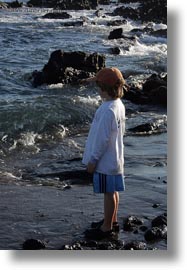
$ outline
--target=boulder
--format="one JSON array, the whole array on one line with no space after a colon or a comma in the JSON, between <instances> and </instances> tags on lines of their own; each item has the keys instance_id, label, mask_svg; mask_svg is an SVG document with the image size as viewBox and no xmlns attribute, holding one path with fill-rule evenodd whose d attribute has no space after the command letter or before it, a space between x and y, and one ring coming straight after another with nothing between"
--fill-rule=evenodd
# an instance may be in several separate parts
<instances>
[{"instance_id":1,"label":"boulder","mask_svg":"<svg viewBox=\"0 0 187 270\"><path fill-rule=\"evenodd\" d=\"M132 85L129 86L129 88L128 92L125 92L124 98L133 102L133 103L140 104L151 104L160 105L166 107L167 105L167 75L163 77L159 75L153 74L142 84L142 89L136 87Z\"/></svg>"},{"instance_id":2,"label":"boulder","mask_svg":"<svg viewBox=\"0 0 187 270\"><path fill-rule=\"evenodd\" d=\"M140 125L137 126L133 128L131 128L128 130L136 133L143 132L147 132L145 133L150 132L152 132L158 129L159 127L159 125L158 124L153 122L154 123L147 123Z\"/></svg>"},{"instance_id":3,"label":"boulder","mask_svg":"<svg viewBox=\"0 0 187 270\"><path fill-rule=\"evenodd\" d=\"M23 3L16 0L17 1L15 1L8 3L8 7L11 8L21 8L23 5Z\"/></svg>"},{"instance_id":4,"label":"boulder","mask_svg":"<svg viewBox=\"0 0 187 270\"><path fill-rule=\"evenodd\" d=\"M128 18L134 20L140 20L143 22L151 22L162 23L167 24L167 0L142 0L140 1L141 5L136 9L134 9L129 7L121 6L115 9L113 13L113 15L118 16L123 16L124 18ZM123 0L119 1L125 3L129 3L129 0ZM131 2L134 0L130 1Z\"/></svg>"},{"instance_id":5,"label":"boulder","mask_svg":"<svg viewBox=\"0 0 187 270\"><path fill-rule=\"evenodd\" d=\"M88 54L84 52L79 51L71 52L65 52L61 50L57 50L52 52L49 60L47 64L43 67L42 71L34 71L32 75L32 82L34 87L38 86L42 84L54 84L61 83L65 84L70 83L78 83L79 80L90 77L102 68L105 67L105 57L97 53Z\"/></svg>"},{"instance_id":6,"label":"boulder","mask_svg":"<svg viewBox=\"0 0 187 270\"><path fill-rule=\"evenodd\" d=\"M122 16L124 18L128 18L134 20L139 20L140 18L139 10L138 9L134 9L129 7L127 7L122 6L117 8L113 11L113 15L116 16Z\"/></svg>"},{"instance_id":7,"label":"boulder","mask_svg":"<svg viewBox=\"0 0 187 270\"><path fill-rule=\"evenodd\" d=\"M62 23L61 25L65 27L73 27L71 26L75 27L79 27L84 25L84 21L82 20L78 20L74 21L70 21Z\"/></svg>"},{"instance_id":8,"label":"boulder","mask_svg":"<svg viewBox=\"0 0 187 270\"><path fill-rule=\"evenodd\" d=\"M25 241L22 246L23 250L36 250L45 249L46 245L43 241L36 239L29 239Z\"/></svg>"},{"instance_id":9,"label":"boulder","mask_svg":"<svg viewBox=\"0 0 187 270\"><path fill-rule=\"evenodd\" d=\"M122 36L123 32L123 29L122 28L118 28L113 30L112 30L109 35L108 37L109 41L111 39L116 39L123 38L123 34Z\"/></svg>"},{"instance_id":10,"label":"boulder","mask_svg":"<svg viewBox=\"0 0 187 270\"><path fill-rule=\"evenodd\" d=\"M143 220L140 219L135 216L130 216L126 218L125 218L123 222L123 227L124 231L135 231L133 230L137 229L137 227L143 224Z\"/></svg>"},{"instance_id":11,"label":"boulder","mask_svg":"<svg viewBox=\"0 0 187 270\"><path fill-rule=\"evenodd\" d=\"M73 10L92 9L96 9L96 8L98 4L98 0L70 0L72 1L66 0L50 0L46 1L40 0L31 0L26 4L29 6L39 7L52 8L63 10Z\"/></svg>"},{"instance_id":12,"label":"boulder","mask_svg":"<svg viewBox=\"0 0 187 270\"><path fill-rule=\"evenodd\" d=\"M161 227L165 225L167 225L167 218L166 214L162 214L164 215L161 215L157 217L152 220L152 227L160 227L161 225Z\"/></svg>"},{"instance_id":13,"label":"boulder","mask_svg":"<svg viewBox=\"0 0 187 270\"><path fill-rule=\"evenodd\" d=\"M43 18L46 19L44 18L51 19L68 19L72 17L72 16L65 12L51 12L53 13L48 13L41 17Z\"/></svg>"},{"instance_id":14,"label":"boulder","mask_svg":"<svg viewBox=\"0 0 187 270\"><path fill-rule=\"evenodd\" d=\"M146 241L150 242L155 241L159 241L163 239L167 239L167 226L163 226L162 228L160 227L153 227L153 228L146 231L144 235Z\"/></svg>"},{"instance_id":15,"label":"boulder","mask_svg":"<svg viewBox=\"0 0 187 270\"><path fill-rule=\"evenodd\" d=\"M141 6L139 9L140 17L142 21L142 22L146 22L151 21L158 23L162 23L167 24L167 0L144 0L142 1L141 2Z\"/></svg>"}]
</instances>

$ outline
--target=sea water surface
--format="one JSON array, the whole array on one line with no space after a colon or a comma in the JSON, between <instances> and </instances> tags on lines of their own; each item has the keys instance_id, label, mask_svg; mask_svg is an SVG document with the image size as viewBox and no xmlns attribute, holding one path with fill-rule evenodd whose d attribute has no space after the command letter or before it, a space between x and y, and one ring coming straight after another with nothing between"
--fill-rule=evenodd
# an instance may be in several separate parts
<instances>
[{"instance_id":1,"label":"sea water surface","mask_svg":"<svg viewBox=\"0 0 187 270\"><path fill-rule=\"evenodd\" d=\"M72 17L71 19L61 20L43 19L42 16L52 10L25 7L15 10L0 10L0 44L1 50L0 61L0 180L4 183L9 182L24 183L25 179L24 175L43 174L50 174L60 171L82 168L81 159L89 126L96 110L101 103L101 100L94 85L86 85L76 86L59 84L55 85L45 85L35 88L31 84L29 77L34 70L41 70L48 60L50 55L54 50L61 49L65 51L82 51L90 53L97 52L106 55L106 66L117 66L122 72L133 71L134 75L128 78L126 82L141 82L153 73L166 72L167 50L167 42L165 38L151 36L144 34L136 36L136 42L127 50L122 40L108 40L109 32L116 27L107 26L107 22L122 18L108 15L116 6L115 2L107 6L100 6L103 16L99 17L95 16L95 10L67 11ZM127 100L123 99L126 109L126 134L124 138L125 148L125 170L127 179L133 179L138 186L143 182L160 188L160 192L166 192L166 185L163 185L163 180L166 184L167 146L167 114L166 109L158 106L136 105ZM128 129L149 122L159 122L162 128L155 134L132 134ZM146 26L128 19L122 26L124 34L130 35L132 29ZM80 19L83 15L87 20L82 27L64 27L62 22ZM119 45L121 49L120 55L112 55L110 49ZM154 29L166 29L167 25L151 23ZM162 210L166 210L166 201ZM57 180L51 179L54 184ZM134 8L139 4L135 3ZM75 159L75 162L68 162Z\"/></svg>"}]
</instances>

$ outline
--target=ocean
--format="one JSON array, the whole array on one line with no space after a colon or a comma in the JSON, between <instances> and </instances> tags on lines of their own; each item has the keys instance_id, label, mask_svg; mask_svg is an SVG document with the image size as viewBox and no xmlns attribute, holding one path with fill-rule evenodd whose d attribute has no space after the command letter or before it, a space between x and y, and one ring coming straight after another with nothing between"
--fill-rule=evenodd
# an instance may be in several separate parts
<instances>
[{"instance_id":1,"label":"ocean","mask_svg":"<svg viewBox=\"0 0 187 270\"><path fill-rule=\"evenodd\" d=\"M84 169L81 160L89 127L95 112L101 102L97 89L94 85L44 85L34 88L29 79L34 70L41 70L48 61L51 52L58 49L66 51L82 51L90 53L97 52L106 55L106 66L116 66L124 73L131 71L133 75L127 78L128 83L133 82L139 84L154 73L158 74L167 72L167 39L163 37L155 37L144 33L136 36L136 41L127 49L121 40L108 40L109 32L116 27L106 25L107 23L121 18L120 16L114 17L109 14L118 5L114 2L109 5L100 5L102 16L95 16L95 10L67 11L72 17L71 19L45 19L41 16L52 10L43 8L0 9L0 45L1 49L0 62L0 180L3 184L30 185L50 185L54 187L59 185L58 174L68 171ZM123 100L126 107L126 134L124 138L125 150L125 172L127 180L137 187L141 185L148 186L157 191L157 196L159 201L159 194L165 194L165 201L160 209L160 214L167 210L167 196L166 192L167 172L167 111L164 107L153 105L138 105L124 99ZM160 123L162 127L157 133L143 133L134 134L128 129L148 122ZM127 23L121 25L124 35L131 35L131 30L135 28L143 28L146 24L127 19ZM82 26L64 27L62 22L75 21L84 15L87 19ZM166 24L157 24L152 22L152 28L156 30L168 28ZM111 54L111 48L119 45L121 49L119 55ZM162 241L161 248L166 249L166 243ZM134 3L130 6L137 7L139 3ZM145 197L149 196L149 190Z\"/></svg>"}]
</instances>

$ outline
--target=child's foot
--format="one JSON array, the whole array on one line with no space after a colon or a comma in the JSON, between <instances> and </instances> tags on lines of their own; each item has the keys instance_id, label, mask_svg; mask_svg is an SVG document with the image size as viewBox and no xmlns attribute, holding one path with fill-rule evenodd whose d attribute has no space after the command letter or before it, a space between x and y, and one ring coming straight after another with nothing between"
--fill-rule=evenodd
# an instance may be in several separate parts
<instances>
[{"instance_id":1,"label":"child's foot","mask_svg":"<svg viewBox=\"0 0 187 270\"><path fill-rule=\"evenodd\" d=\"M107 238L112 237L114 234L112 230L106 231L105 232L103 231L99 228L95 228L95 229L86 230L85 233L85 237L93 240L101 240Z\"/></svg>"},{"instance_id":2,"label":"child's foot","mask_svg":"<svg viewBox=\"0 0 187 270\"><path fill-rule=\"evenodd\" d=\"M100 220L102 221L96 222L92 222L91 224L91 228L99 228L103 225L104 221L104 219ZM119 232L119 226L118 222L113 222L112 230L115 232Z\"/></svg>"}]
</instances>

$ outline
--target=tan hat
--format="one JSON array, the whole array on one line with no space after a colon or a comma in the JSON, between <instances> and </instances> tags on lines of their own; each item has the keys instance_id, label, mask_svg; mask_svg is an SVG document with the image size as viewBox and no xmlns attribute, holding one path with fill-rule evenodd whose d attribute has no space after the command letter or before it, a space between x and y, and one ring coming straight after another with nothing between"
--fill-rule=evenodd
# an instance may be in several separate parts
<instances>
[{"instance_id":1,"label":"tan hat","mask_svg":"<svg viewBox=\"0 0 187 270\"><path fill-rule=\"evenodd\" d=\"M104 68L99 71L96 75L96 81L107 85L109 86L113 86L118 82L120 81L125 82L122 74L119 69L112 67L110 68Z\"/></svg>"}]
</instances>

